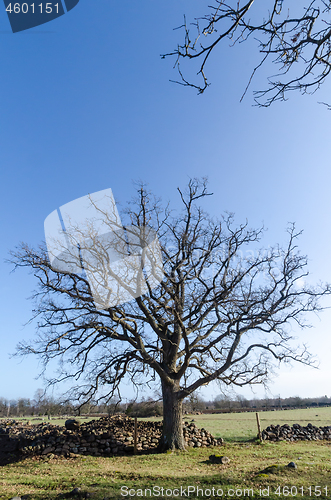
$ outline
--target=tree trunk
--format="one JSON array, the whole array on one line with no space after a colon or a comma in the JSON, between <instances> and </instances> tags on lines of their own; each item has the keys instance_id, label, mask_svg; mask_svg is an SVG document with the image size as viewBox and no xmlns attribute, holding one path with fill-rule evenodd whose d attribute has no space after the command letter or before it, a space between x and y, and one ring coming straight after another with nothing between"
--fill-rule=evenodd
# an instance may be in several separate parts
<instances>
[{"instance_id":1,"label":"tree trunk","mask_svg":"<svg viewBox=\"0 0 331 500\"><path fill-rule=\"evenodd\" d=\"M182 415L182 399L178 398L179 387L179 383L174 385L167 385L162 380L163 410L163 433L160 445L161 451L172 450L176 449L185 450L185 441L183 436Z\"/></svg>"}]
</instances>

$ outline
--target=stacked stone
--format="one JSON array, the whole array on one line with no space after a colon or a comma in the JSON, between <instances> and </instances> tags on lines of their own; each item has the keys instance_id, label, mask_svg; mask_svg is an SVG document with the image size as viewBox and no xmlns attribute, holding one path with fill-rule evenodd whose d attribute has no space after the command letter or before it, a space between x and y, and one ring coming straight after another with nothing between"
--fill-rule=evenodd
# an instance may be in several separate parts
<instances>
[{"instance_id":1,"label":"stacked stone","mask_svg":"<svg viewBox=\"0 0 331 500\"><path fill-rule=\"evenodd\" d=\"M22 422L11 419L3 419L1 420L0 421L0 435L7 434L11 434L11 435L20 433L22 429L22 427L27 428L30 424L30 422L24 424Z\"/></svg>"},{"instance_id":2,"label":"stacked stone","mask_svg":"<svg viewBox=\"0 0 331 500\"><path fill-rule=\"evenodd\" d=\"M208 431L203 428L199 430L194 423L185 422L183 429L184 439L188 446L193 447L204 447L221 445L223 442L222 438L216 439Z\"/></svg>"},{"instance_id":3,"label":"stacked stone","mask_svg":"<svg viewBox=\"0 0 331 500\"><path fill-rule=\"evenodd\" d=\"M293 424L292 428L289 424L281 425L269 425L266 429L262 431L262 439L266 440L275 441L289 441L308 440L312 441L321 440L331 440L331 426L317 427L310 423L306 426L302 426L299 424Z\"/></svg>"},{"instance_id":4,"label":"stacked stone","mask_svg":"<svg viewBox=\"0 0 331 500\"><path fill-rule=\"evenodd\" d=\"M126 416L113 416L91 421L80 425L74 421L68 421L67 428L45 423L34 426L10 425L0 429L0 433L7 437L11 444L10 448L15 450L24 456L45 455L51 454L69 456L73 454L78 454L98 456L123 455L127 453L132 453L134 448L134 420ZM137 421L137 452L155 451L162 435L162 422ZM197 447L214 446L222 443L222 440L216 440L209 432L204 429L199 430L194 423L186 422L184 426L184 437L188 446Z\"/></svg>"}]
</instances>

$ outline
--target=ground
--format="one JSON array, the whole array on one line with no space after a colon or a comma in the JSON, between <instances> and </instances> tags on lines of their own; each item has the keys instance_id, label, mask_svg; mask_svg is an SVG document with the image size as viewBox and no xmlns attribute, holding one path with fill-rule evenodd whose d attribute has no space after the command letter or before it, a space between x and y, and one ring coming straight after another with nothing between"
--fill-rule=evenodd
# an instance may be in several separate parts
<instances>
[{"instance_id":1,"label":"ground","mask_svg":"<svg viewBox=\"0 0 331 500\"><path fill-rule=\"evenodd\" d=\"M306 499L331 497L331 441L289 443L285 442L260 444L256 441L248 441L257 435L255 414L244 413L242 414L200 415L186 418L194 419L199 427L205 427L216 435L219 433L225 440L225 446L217 448L192 449L187 452L149 455L106 458L98 457L83 457L67 460L61 458L28 460L7 465L0 468L0 499L6 500L18 495L30 494L30 500L54 500L60 498L70 498L69 493L76 487L81 489L81 497L90 497L95 500L129 498L190 498L194 500L198 498L242 498L246 497L276 499L288 497ZM305 425L310 422L318 426L331 425L331 408L308 410L294 410L260 413L261 424L264 429L269 424L298 423ZM210 454L221 454L231 458L227 465L211 464L208 459ZM299 467L295 470L281 467L268 474L261 472L271 465L286 465L293 460Z\"/></svg>"}]
</instances>

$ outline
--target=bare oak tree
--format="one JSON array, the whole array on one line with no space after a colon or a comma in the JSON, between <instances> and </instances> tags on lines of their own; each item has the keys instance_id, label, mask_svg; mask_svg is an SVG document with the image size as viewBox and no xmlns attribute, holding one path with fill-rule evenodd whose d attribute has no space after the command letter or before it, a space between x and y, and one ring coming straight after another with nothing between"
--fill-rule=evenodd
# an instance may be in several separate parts
<instances>
[{"instance_id":1,"label":"bare oak tree","mask_svg":"<svg viewBox=\"0 0 331 500\"><path fill-rule=\"evenodd\" d=\"M296 346L290 331L291 327L307 328L306 314L324 309L319 299L331 292L328 285L310 286L305 284L307 259L298 252L296 242L299 235L292 224L288 230L288 243L284 249L278 246L262 250L257 249L264 229L250 229L247 224L235 225L232 214L215 220L203 211L200 204L208 194L205 181L191 180L185 191L178 190L183 209L177 216L164 207L143 187L138 188L138 199L129 205L126 215L131 227L153 227L158 236L162 253L164 277L158 286L127 302L104 310L96 307L89 283L83 273L53 271L44 245L38 251L24 246L12 254L15 266L29 268L37 278L39 287L34 296L35 304L33 318L38 321L38 336L34 341L21 344L17 351L22 354L34 353L43 360L45 367L58 358L61 374L51 384L67 379L78 380L76 395L83 402L99 397L110 401L126 376L135 384L146 383L150 380L157 380L162 389L164 420L162 449L185 449L182 428L182 401L202 386L217 380L224 384L238 386L265 382L274 362L294 360L311 365L312 359L305 346Z\"/></svg>"},{"instance_id":2,"label":"bare oak tree","mask_svg":"<svg viewBox=\"0 0 331 500\"><path fill-rule=\"evenodd\" d=\"M305 4L299 1L295 2L287 0L234 0L227 2L223 0L216 0L208 8L208 13L188 25L185 18L184 25L179 28L184 28L184 41L172 52L163 56L171 55L176 57L176 65L181 79L177 83L197 89L199 93L203 93L209 85L206 73L207 64L212 55L216 56L217 51L227 39L232 45L244 42L251 38L258 40L261 57L259 62L252 72L251 77L242 97L243 98L256 72L270 57L280 72L268 79L268 88L254 92L256 103L260 106L268 106L276 100L285 100L289 92L297 90L303 93L314 93L330 74L331 66L331 2L323 0L310 0ZM198 60L198 78L196 82L186 78L180 63L185 59Z\"/></svg>"}]
</instances>

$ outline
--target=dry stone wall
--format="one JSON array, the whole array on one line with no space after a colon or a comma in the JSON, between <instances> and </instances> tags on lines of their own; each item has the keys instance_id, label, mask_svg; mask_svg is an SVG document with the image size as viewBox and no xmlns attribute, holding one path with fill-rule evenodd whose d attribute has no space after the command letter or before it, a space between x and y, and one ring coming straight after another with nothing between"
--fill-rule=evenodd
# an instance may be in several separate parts
<instances>
[{"instance_id":1,"label":"dry stone wall","mask_svg":"<svg viewBox=\"0 0 331 500\"><path fill-rule=\"evenodd\" d=\"M302 426L296 423L292 427L287 424L281 425L269 425L266 429L262 431L262 439L266 440L275 441L291 441L308 440L312 441L323 440L331 440L331 426L319 427L314 426L310 423L306 426Z\"/></svg>"},{"instance_id":2,"label":"dry stone wall","mask_svg":"<svg viewBox=\"0 0 331 500\"><path fill-rule=\"evenodd\" d=\"M11 451L15 451L24 456L44 455L48 454L70 456L74 454L79 454L99 456L122 455L133 452L134 438L134 420L125 416L113 416L87 422L81 425L77 424L73 421L67 424L67 428L50 424L28 425L22 426L19 422L11 421L0 423L0 444L6 442ZM137 452L145 452L156 450L162 434L162 422L138 421L137 426ZM183 429L184 437L188 447L204 447L222 444L222 439L215 439L206 429L198 429L193 422L186 422Z\"/></svg>"}]
</instances>

